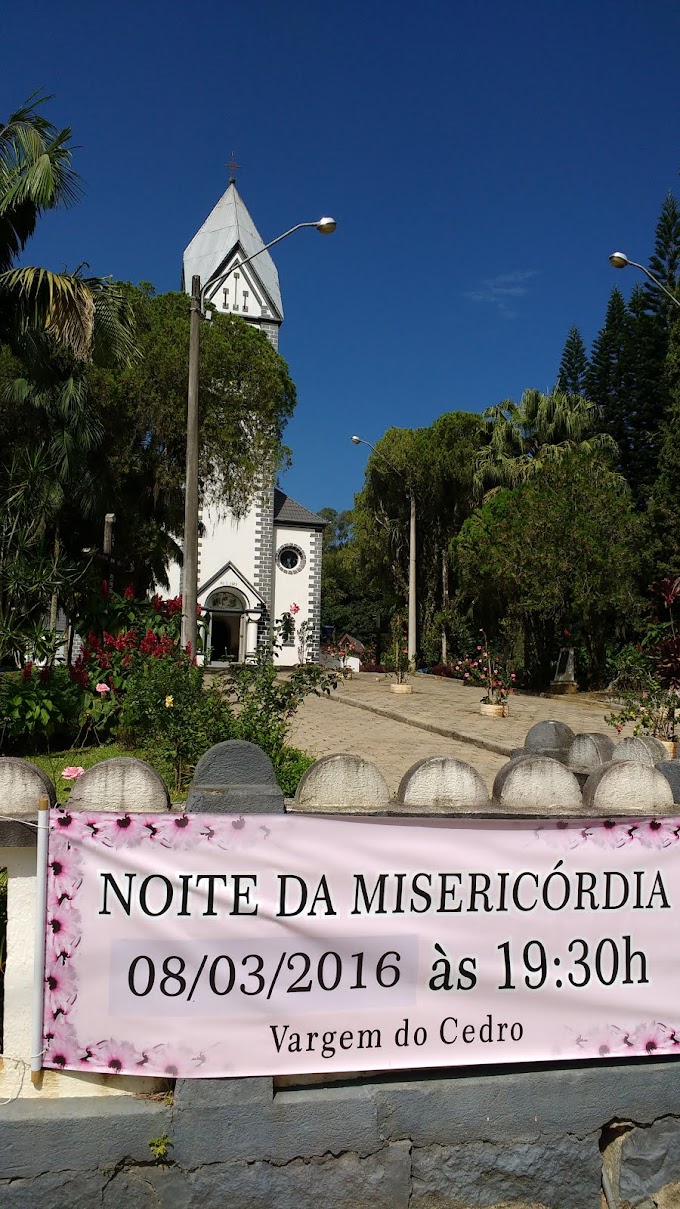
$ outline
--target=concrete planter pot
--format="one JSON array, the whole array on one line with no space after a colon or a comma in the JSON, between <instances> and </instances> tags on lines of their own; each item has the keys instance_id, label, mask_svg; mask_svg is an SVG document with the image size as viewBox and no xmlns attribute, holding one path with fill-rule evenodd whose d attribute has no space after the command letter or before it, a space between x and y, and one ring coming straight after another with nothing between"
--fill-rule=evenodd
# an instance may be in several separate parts
<instances>
[{"instance_id":1,"label":"concrete planter pot","mask_svg":"<svg viewBox=\"0 0 680 1209\"><path fill-rule=\"evenodd\" d=\"M404 683L400 684L394 683L390 685L390 691L394 693L404 695L411 694L413 691L411 684Z\"/></svg>"},{"instance_id":2,"label":"concrete planter pot","mask_svg":"<svg viewBox=\"0 0 680 1209\"><path fill-rule=\"evenodd\" d=\"M509 710L507 703L480 703L480 713L485 716L496 717L504 717L508 716Z\"/></svg>"}]
</instances>

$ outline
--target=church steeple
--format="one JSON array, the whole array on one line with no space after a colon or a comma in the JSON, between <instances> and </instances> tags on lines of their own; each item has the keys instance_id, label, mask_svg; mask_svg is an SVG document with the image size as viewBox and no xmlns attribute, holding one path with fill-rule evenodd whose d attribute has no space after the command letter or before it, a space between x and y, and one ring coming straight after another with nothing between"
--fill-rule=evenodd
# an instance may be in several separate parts
<instances>
[{"instance_id":1,"label":"church steeple","mask_svg":"<svg viewBox=\"0 0 680 1209\"><path fill-rule=\"evenodd\" d=\"M235 314L264 331L276 347L278 343L278 329L283 319L283 309L277 270L268 251L262 251L264 243L237 189L232 175L229 186L184 252L183 263L182 288L190 293L192 276L199 274L202 284L234 267L220 286L208 292L207 299L222 313ZM242 268L239 263L255 253L260 253ZM229 164L229 171L238 166Z\"/></svg>"}]
</instances>

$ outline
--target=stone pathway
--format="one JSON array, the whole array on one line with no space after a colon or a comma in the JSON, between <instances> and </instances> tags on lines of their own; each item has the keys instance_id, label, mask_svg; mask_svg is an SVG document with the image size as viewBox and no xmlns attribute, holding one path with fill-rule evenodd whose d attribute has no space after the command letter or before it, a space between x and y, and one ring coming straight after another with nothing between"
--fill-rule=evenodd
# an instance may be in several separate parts
<instances>
[{"instance_id":1,"label":"stone pathway","mask_svg":"<svg viewBox=\"0 0 680 1209\"><path fill-rule=\"evenodd\" d=\"M419 675L412 677L413 693L407 696L392 694L384 678L363 674L341 684L330 699L312 697L303 704L292 724L290 742L317 757L344 751L371 759L380 769L393 793L403 775L415 761L433 755L452 755L473 765L482 775L490 791L497 770L506 762L513 748L521 747L528 729L543 718L566 722L574 731L601 731L615 738L615 732L603 722L612 705L585 694L562 698L516 695L511 698L509 717L501 719L483 717L479 712L480 689L465 688L460 682Z\"/></svg>"}]
</instances>

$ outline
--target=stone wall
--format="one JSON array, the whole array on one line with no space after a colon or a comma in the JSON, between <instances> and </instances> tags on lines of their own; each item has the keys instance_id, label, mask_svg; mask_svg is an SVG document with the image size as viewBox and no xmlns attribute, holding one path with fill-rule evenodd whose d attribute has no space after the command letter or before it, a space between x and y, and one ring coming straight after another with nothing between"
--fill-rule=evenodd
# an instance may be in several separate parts
<instances>
[{"instance_id":1,"label":"stone wall","mask_svg":"<svg viewBox=\"0 0 680 1209\"><path fill-rule=\"evenodd\" d=\"M55 794L38 771L21 761L0 759L0 862L9 872L9 912L3 1069L0 1073L0 1204L4 1207L173 1206L179 1209L222 1204L241 1209L521 1209L676 1209L680 1204L680 1082L673 1058L509 1066L302 1079L179 1080L174 1088L160 1081L49 1071L34 1085L29 1076L35 863L33 822L40 796ZM622 814L675 815L680 797L680 765L648 741L624 741L615 746L605 735L574 735L559 723L539 723L497 777L490 800L480 775L467 763L441 756L418 762L405 776L393 801L381 774L371 763L339 753L310 767L288 809L298 811L420 815L583 816ZM198 766L186 811L284 810L269 762L257 748L232 741L209 751ZM109 761L88 771L72 792L69 809L168 810L167 791L147 766L135 761Z\"/></svg>"}]
</instances>

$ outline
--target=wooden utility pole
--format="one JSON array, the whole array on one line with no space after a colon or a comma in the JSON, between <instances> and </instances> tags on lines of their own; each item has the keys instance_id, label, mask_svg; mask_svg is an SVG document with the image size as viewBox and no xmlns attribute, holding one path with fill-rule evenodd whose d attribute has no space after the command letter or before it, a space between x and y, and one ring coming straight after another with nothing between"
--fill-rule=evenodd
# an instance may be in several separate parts
<instances>
[{"instance_id":1,"label":"wooden utility pole","mask_svg":"<svg viewBox=\"0 0 680 1209\"><path fill-rule=\"evenodd\" d=\"M192 656L196 655L197 641L198 537L198 464L199 458L198 403L201 303L201 284L199 275L192 276L189 352L186 451L184 534L183 549L182 606L181 644L184 649L190 648Z\"/></svg>"}]
</instances>

